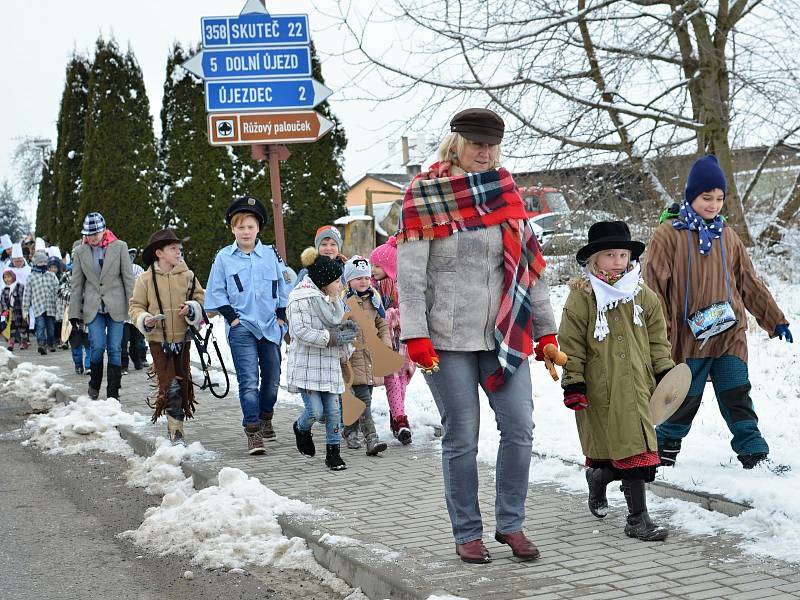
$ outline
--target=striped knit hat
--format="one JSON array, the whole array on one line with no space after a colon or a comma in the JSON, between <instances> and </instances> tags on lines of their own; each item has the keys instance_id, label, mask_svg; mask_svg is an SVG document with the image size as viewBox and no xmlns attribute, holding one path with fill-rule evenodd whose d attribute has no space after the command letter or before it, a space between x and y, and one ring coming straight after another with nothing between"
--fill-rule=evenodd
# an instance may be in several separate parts
<instances>
[{"instance_id":1,"label":"striped knit hat","mask_svg":"<svg viewBox=\"0 0 800 600\"><path fill-rule=\"evenodd\" d=\"M315 235L315 239L314 244L316 249L319 250L321 243L327 238L332 239L338 246L339 251L341 251L343 242L339 230L334 226L330 225L326 225L319 228L318 229Z\"/></svg>"}]
</instances>

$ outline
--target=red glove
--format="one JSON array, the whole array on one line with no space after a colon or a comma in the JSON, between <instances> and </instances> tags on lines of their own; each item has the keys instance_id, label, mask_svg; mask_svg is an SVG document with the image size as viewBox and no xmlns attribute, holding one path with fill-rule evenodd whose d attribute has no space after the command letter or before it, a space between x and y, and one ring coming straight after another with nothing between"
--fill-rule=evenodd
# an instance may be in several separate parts
<instances>
[{"instance_id":1,"label":"red glove","mask_svg":"<svg viewBox=\"0 0 800 600\"><path fill-rule=\"evenodd\" d=\"M534 354L535 360L540 361L544 361L544 356L543 354L545 346L549 344L553 344L557 349L559 348L556 336L555 334L549 334L539 338L534 349Z\"/></svg>"},{"instance_id":2,"label":"red glove","mask_svg":"<svg viewBox=\"0 0 800 600\"><path fill-rule=\"evenodd\" d=\"M566 407L575 411L579 411L587 408L589 404L586 395L585 396L586 390L585 384L575 384L564 388L564 403Z\"/></svg>"},{"instance_id":3,"label":"red glove","mask_svg":"<svg viewBox=\"0 0 800 600\"><path fill-rule=\"evenodd\" d=\"M439 363L439 357L432 345L430 338L413 338L405 340L409 357L412 361L426 369L431 369Z\"/></svg>"}]
</instances>

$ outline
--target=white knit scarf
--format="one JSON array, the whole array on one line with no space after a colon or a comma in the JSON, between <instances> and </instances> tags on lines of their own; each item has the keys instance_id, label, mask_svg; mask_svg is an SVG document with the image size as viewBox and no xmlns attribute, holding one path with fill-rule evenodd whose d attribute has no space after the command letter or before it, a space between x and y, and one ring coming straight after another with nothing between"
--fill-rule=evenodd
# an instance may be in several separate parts
<instances>
[{"instance_id":1,"label":"white knit scarf","mask_svg":"<svg viewBox=\"0 0 800 600\"><path fill-rule=\"evenodd\" d=\"M633 322L640 327L644 324L641 318L643 308L634 302L635 296L641 291L643 284L639 262L633 262L629 271L612 286L597 277L584 266L584 276L588 278L596 297L597 315L594 336L598 341L603 341L609 332L607 317L608 310L616 307L620 302L625 303L634 301Z\"/></svg>"}]
</instances>

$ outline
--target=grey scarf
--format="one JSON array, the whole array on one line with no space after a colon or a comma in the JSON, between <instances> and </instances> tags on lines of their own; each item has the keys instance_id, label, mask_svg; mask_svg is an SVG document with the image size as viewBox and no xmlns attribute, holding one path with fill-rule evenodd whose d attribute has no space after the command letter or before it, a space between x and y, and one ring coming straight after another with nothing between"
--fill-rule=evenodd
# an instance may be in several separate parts
<instances>
[{"instance_id":1,"label":"grey scarf","mask_svg":"<svg viewBox=\"0 0 800 600\"><path fill-rule=\"evenodd\" d=\"M328 302L327 296L315 296L310 298L314 312L321 320L325 328L335 328L341 325L345 310L344 304L340 298Z\"/></svg>"}]
</instances>

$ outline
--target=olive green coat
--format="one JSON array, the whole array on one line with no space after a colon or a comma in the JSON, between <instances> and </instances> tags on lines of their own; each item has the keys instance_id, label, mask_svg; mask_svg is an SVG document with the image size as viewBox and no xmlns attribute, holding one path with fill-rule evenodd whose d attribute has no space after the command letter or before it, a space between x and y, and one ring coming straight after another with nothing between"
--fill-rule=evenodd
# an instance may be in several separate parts
<instances>
[{"instance_id":1,"label":"olive green coat","mask_svg":"<svg viewBox=\"0 0 800 600\"><path fill-rule=\"evenodd\" d=\"M564 307L558 337L561 348L569 357L563 371L562 387L585 382L589 407L576 413L576 420L583 453L586 457L598 460L619 460L657 449L656 437L649 409L649 400L655 387L655 374L665 372L674 366L664 318L658 298L652 290L644 286L634 299L643 309L643 326L633 323L633 302L621 303L607 312L609 333L602 342L593 337L597 313L595 296L587 279L580 278L570 282L571 290Z\"/></svg>"}]
</instances>

